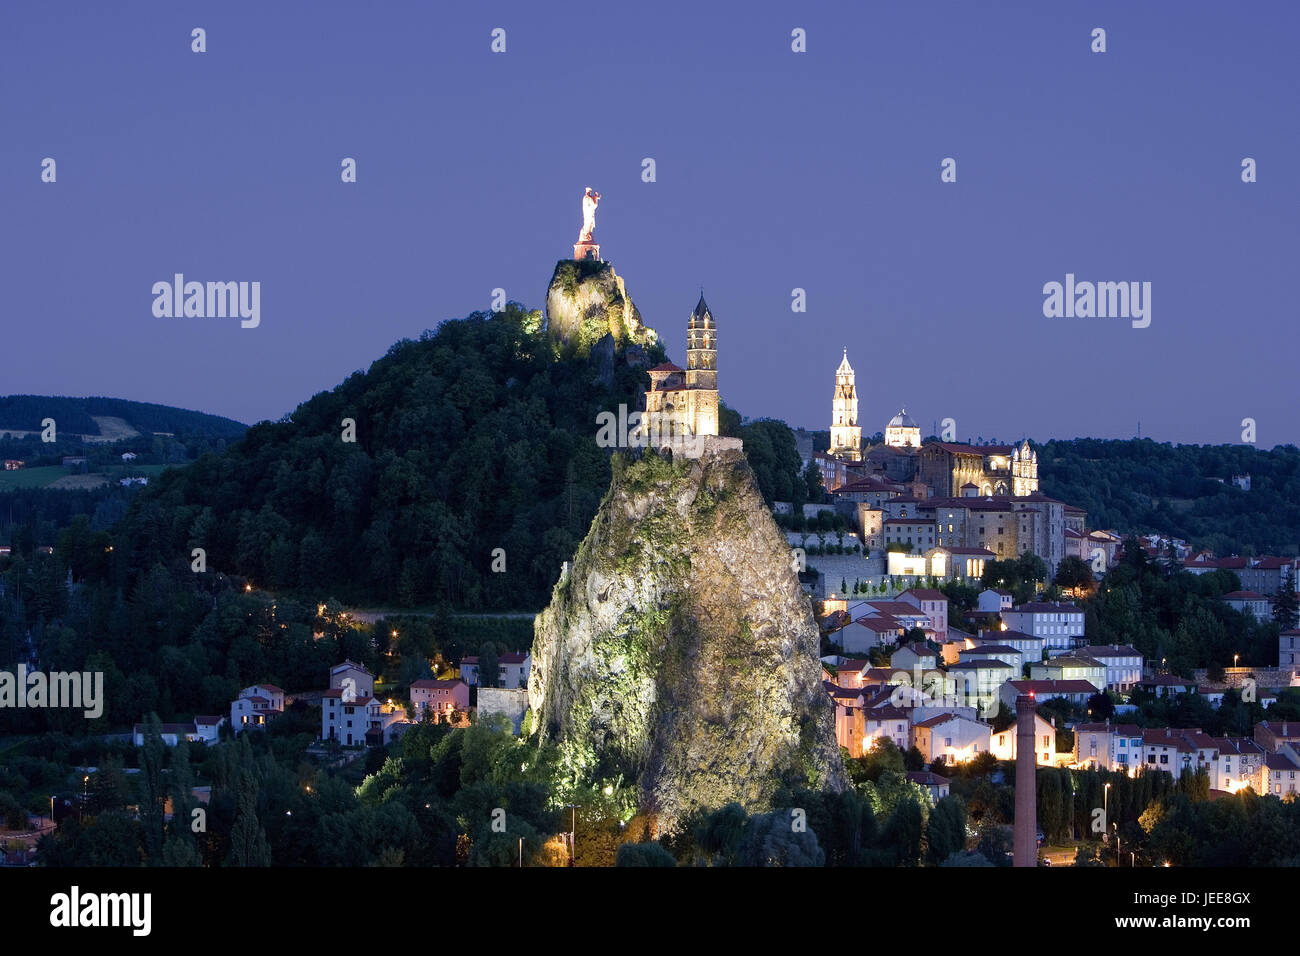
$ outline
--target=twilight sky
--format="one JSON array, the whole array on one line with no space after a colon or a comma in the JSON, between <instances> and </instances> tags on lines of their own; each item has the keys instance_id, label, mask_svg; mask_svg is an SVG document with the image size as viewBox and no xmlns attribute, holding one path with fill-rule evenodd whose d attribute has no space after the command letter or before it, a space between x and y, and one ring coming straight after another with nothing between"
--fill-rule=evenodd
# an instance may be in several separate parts
<instances>
[{"instance_id":1,"label":"twilight sky","mask_svg":"<svg viewBox=\"0 0 1300 956\"><path fill-rule=\"evenodd\" d=\"M1189 442L1238 442L1244 416L1256 419L1260 446L1300 441L1296 394L1300 62L1294 52L1300 9L1294 2L1158 4L1055 2L492 4L126 0L120 3L6 0L0 15L0 267L5 289L0 393L97 394L172 404L252 421L279 416L377 358L396 340L489 305L493 288L538 309L556 259L572 254L584 185L602 192L595 236L643 314L683 365L686 320L702 285L720 328L721 397L744 414L827 428L834 371L845 345L858 375L861 423L870 435L904 404L924 427L950 415L961 439L1134 435ZM179 272L196 281L261 281L261 326L242 330L237 319L154 318L151 286ZM1043 317L1044 283L1081 280L1151 282L1151 327L1120 319ZM342 157L358 160L358 183L339 182ZM1257 159L1259 182L1241 182L1242 158ZM939 182L944 157L957 159L957 183ZM207 53L190 52L193 27L207 29ZM1090 52L1092 28L1105 27L1107 53ZM57 160L57 183L39 181L44 157ZM492 28L506 29L506 53L490 52ZM807 30L807 53L791 52L793 28ZM793 288L806 289L807 313L790 311ZM655 158L657 182L641 182L642 158Z\"/></svg>"}]
</instances>

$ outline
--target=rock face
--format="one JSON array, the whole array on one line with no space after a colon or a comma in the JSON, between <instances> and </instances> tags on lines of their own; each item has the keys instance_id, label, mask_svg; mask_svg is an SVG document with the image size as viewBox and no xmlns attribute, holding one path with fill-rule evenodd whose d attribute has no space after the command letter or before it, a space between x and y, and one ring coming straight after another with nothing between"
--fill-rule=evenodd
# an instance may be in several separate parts
<instances>
[{"instance_id":1,"label":"rock face","mask_svg":"<svg viewBox=\"0 0 1300 956\"><path fill-rule=\"evenodd\" d=\"M640 314L627 294L624 281L608 262L588 260L561 260L557 264L548 289L546 303L547 327L551 336L561 348L582 357L589 355L593 346L605 335L612 335L616 344L621 346L633 343L643 346L652 345L657 339L655 332L643 324Z\"/></svg>"},{"instance_id":2,"label":"rock face","mask_svg":"<svg viewBox=\"0 0 1300 956\"><path fill-rule=\"evenodd\" d=\"M536 733L557 741L567 765L578 777L615 776L637 781L641 809L654 814L660 832L672 831L691 810L738 802L751 811L766 810L780 784L839 790L846 785L833 727L833 710L821 686L817 626L792 566L790 549L770 516L742 451L717 441L698 459L673 463L652 453L632 462L616 457L613 483L570 569L563 575L536 624L529 698Z\"/></svg>"}]
</instances>

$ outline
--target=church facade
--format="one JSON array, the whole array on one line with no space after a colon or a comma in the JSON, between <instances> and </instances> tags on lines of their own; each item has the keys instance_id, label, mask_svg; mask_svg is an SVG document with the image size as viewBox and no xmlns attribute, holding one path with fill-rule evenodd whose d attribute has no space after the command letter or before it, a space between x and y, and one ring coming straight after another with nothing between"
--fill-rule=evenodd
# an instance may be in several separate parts
<instances>
[{"instance_id":1,"label":"church facade","mask_svg":"<svg viewBox=\"0 0 1300 956\"><path fill-rule=\"evenodd\" d=\"M719 403L717 383L717 327L702 293L688 321L687 368L683 369L668 361L648 370L650 385L645 394L645 411L642 425L650 431L656 444L679 438L717 436L719 423Z\"/></svg>"}]
</instances>

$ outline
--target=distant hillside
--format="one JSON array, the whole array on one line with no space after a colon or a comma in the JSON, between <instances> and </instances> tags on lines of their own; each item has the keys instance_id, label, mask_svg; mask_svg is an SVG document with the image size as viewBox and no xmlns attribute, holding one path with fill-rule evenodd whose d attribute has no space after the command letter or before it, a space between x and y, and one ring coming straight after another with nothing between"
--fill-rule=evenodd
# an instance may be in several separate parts
<instances>
[{"instance_id":1,"label":"distant hillside","mask_svg":"<svg viewBox=\"0 0 1300 956\"><path fill-rule=\"evenodd\" d=\"M158 404L95 396L85 397L12 395L0 397L0 432L11 431L40 432L42 419L53 418L60 432L83 435L108 441L161 432L181 437L234 439L243 435L248 426L228 418Z\"/></svg>"},{"instance_id":2,"label":"distant hillside","mask_svg":"<svg viewBox=\"0 0 1300 956\"><path fill-rule=\"evenodd\" d=\"M1209 548L1220 554L1296 554L1300 541L1300 450L1290 445L1267 450L1250 445L1174 445L1145 439L1133 440L1076 439L1050 442L1038 447L1041 487L1046 494L1086 509L1090 527L1115 528L1122 532L1161 532L1186 539L1195 546ZM1233 475L1250 475L1249 492L1231 485Z\"/></svg>"}]
</instances>

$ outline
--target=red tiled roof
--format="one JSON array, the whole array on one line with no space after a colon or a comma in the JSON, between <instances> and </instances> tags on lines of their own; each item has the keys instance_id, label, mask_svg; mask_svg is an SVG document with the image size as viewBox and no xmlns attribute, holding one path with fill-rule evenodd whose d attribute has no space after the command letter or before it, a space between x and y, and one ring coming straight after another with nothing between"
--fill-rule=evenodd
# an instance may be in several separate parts
<instances>
[{"instance_id":1,"label":"red tiled roof","mask_svg":"<svg viewBox=\"0 0 1300 956\"><path fill-rule=\"evenodd\" d=\"M929 771L909 771L907 774L907 781L924 786L942 786L949 785L950 780L934 773Z\"/></svg>"},{"instance_id":2,"label":"red tiled roof","mask_svg":"<svg viewBox=\"0 0 1300 956\"><path fill-rule=\"evenodd\" d=\"M647 370L650 372L680 372L684 370L671 362L665 362Z\"/></svg>"},{"instance_id":3,"label":"red tiled roof","mask_svg":"<svg viewBox=\"0 0 1300 956\"><path fill-rule=\"evenodd\" d=\"M1024 694L1031 694L1037 697L1047 697L1064 694L1079 694L1083 693L1094 694L1099 691L1091 682L1079 679L1070 680L1030 680L1008 681L1009 685L1019 693Z\"/></svg>"}]
</instances>

